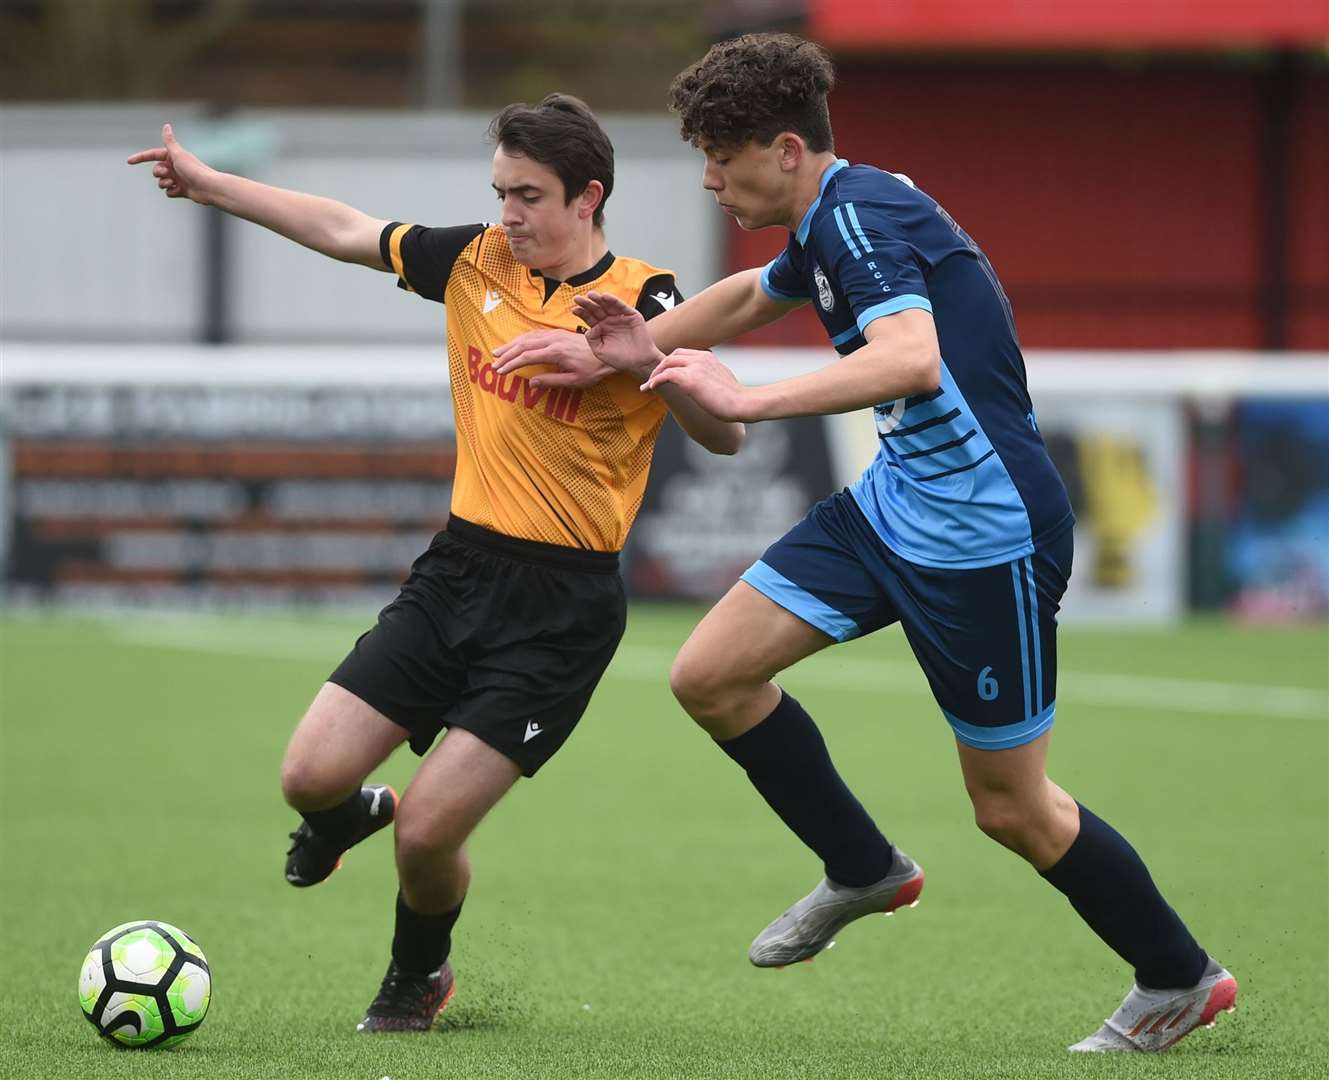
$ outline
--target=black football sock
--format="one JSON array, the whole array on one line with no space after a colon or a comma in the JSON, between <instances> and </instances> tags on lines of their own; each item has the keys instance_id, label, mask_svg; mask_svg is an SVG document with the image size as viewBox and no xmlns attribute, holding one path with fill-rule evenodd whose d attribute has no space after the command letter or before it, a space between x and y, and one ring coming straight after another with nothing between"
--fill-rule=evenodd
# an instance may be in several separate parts
<instances>
[{"instance_id":1,"label":"black football sock","mask_svg":"<svg viewBox=\"0 0 1329 1080\"><path fill-rule=\"evenodd\" d=\"M1067 897L1075 911L1105 943L1134 968L1136 981L1143 987L1155 989L1189 988L1200 981L1209 959L1157 889L1143 861L1126 840L1083 806L1079 806L1080 832L1061 860L1040 874Z\"/></svg>"},{"instance_id":2,"label":"black football sock","mask_svg":"<svg viewBox=\"0 0 1329 1080\"><path fill-rule=\"evenodd\" d=\"M817 726L795 698L785 692L771 714L743 735L716 744L744 769L755 788L797 837L823 860L826 877L838 884L864 888L888 875L894 856L893 848L837 773Z\"/></svg>"},{"instance_id":3,"label":"black football sock","mask_svg":"<svg viewBox=\"0 0 1329 1080\"><path fill-rule=\"evenodd\" d=\"M328 809L315 811L301 811L301 816L319 838L336 847L344 848L350 846L364 819L364 807L359 788L354 793L342 802Z\"/></svg>"},{"instance_id":4,"label":"black football sock","mask_svg":"<svg viewBox=\"0 0 1329 1080\"><path fill-rule=\"evenodd\" d=\"M448 957L451 947L451 932L461 912L462 904L443 914L422 914L411 909L399 891L396 902L396 917L392 956L400 970L417 974L429 974L439 969Z\"/></svg>"}]
</instances>

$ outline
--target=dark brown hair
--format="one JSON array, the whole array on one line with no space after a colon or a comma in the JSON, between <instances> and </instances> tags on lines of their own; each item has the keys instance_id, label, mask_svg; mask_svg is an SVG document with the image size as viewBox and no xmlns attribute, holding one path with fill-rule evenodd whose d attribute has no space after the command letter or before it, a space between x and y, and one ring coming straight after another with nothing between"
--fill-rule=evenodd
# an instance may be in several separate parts
<instances>
[{"instance_id":1,"label":"dark brown hair","mask_svg":"<svg viewBox=\"0 0 1329 1080\"><path fill-rule=\"evenodd\" d=\"M488 130L489 139L510 153L528 157L551 168L564 184L565 206L586 190L590 180L597 180L603 185L603 195L594 212L593 225L603 226L603 209L613 189L614 155L612 144L587 104L572 95L551 93L535 106L520 102L507 106L493 119Z\"/></svg>"},{"instance_id":2,"label":"dark brown hair","mask_svg":"<svg viewBox=\"0 0 1329 1080\"><path fill-rule=\"evenodd\" d=\"M704 143L737 148L753 140L766 147L784 130L799 134L814 153L833 150L833 138L826 98L834 83L834 70L828 53L817 44L787 33L748 34L712 46L703 58L680 73L669 88L669 105L680 117L682 138L696 146Z\"/></svg>"}]
</instances>

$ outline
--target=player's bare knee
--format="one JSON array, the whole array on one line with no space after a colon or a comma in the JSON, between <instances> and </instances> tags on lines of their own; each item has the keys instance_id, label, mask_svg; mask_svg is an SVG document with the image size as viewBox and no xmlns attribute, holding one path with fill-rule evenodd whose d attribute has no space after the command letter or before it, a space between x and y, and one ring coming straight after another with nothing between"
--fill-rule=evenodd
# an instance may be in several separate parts
<instances>
[{"instance_id":1,"label":"player's bare knee","mask_svg":"<svg viewBox=\"0 0 1329 1080\"><path fill-rule=\"evenodd\" d=\"M681 706L691 715L696 716L696 710L703 709L709 695L708 681L703 663L695 662L685 647L674 659L669 675L669 683L671 691Z\"/></svg>"},{"instance_id":2,"label":"player's bare knee","mask_svg":"<svg viewBox=\"0 0 1329 1080\"><path fill-rule=\"evenodd\" d=\"M455 854L462 846L466 838L460 831L449 826L448 822L434 814L414 812L408 803L403 802L394 821L394 844L399 864L423 864L434 863Z\"/></svg>"},{"instance_id":3,"label":"player's bare knee","mask_svg":"<svg viewBox=\"0 0 1329 1080\"><path fill-rule=\"evenodd\" d=\"M989 790L977 792L971 790L976 825L984 834L1008 847L1017 847L1030 830L1032 823L1028 808L1010 792Z\"/></svg>"},{"instance_id":4,"label":"player's bare knee","mask_svg":"<svg viewBox=\"0 0 1329 1080\"><path fill-rule=\"evenodd\" d=\"M751 691L742 675L704 657L698 657L685 647L675 659L670 674L670 688L679 703L698 724L705 728L713 721L721 721L739 707Z\"/></svg>"},{"instance_id":5,"label":"player's bare knee","mask_svg":"<svg viewBox=\"0 0 1329 1080\"><path fill-rule=\"evenodd\" d=\"M342 793L332 781L325 770L306 756L288 753L282 764L281 773L281 785L283 796L288 805L297 810L311 810L324 809Z\"/></svg>"}]
</instances>

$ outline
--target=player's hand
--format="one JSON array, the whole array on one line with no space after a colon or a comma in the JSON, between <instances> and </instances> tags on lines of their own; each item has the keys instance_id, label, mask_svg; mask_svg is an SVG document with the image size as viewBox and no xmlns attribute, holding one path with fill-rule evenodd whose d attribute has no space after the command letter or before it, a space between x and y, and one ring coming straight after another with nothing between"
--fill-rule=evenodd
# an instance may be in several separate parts
<instances>
[{"instance_id":1,"label":"player's hand","mask_svg":"<svg viewBox=\"0 0 1329 1080\"><path fill-rule=\"evenodd\" d=\"M188 198L203 205L209 201L206 193L207 181L215 172L194 155L186 150L176 141L170 123L162 128L163 146L144 150L130 156L126 163L134 165L153 161L152 175L157 178L159 188L170 198Z\"/></svg>"},{"instance_id":2,"label":"player's hand","mask_svg":"<svg viewBox=\"0 0 1329 1080\"><path fill-rule=\"evenodd\" d=\"M717 419L728 422L745 422L759 419L751 410L751 389L740 384L732 372L709 351L678 349L660 362L642 386L641 390L653 390L665 385L676 386Z\"/></svg>"},{"instance_id":3,"label":"player's hand","mask_svg":"<svg viewBox=\"0 0 1329 1080\"><path fill-rule=\"evenodd\" d=\"M501 375L533 365L552 366L558 370L532 375L529 380L532 387L585 387L594 385L615 371L598 360L583 334L560 330L537 330L527 332L494 350L495 370Z\"/></svg>"},{"instance_id":4,"label":"player's hand","mask_svg":"<svg viewBox=\"0 0 1329 1080\"><path fill-rule=\"evenodd\" d=\"M616 370L643 375L653 369L664 357L652 340L642 314L617 296L608 293L592 292L582 296L575 296L573 312L589 326L586 338L591 349L600 362Z\"/></svg>"}]
</instances>

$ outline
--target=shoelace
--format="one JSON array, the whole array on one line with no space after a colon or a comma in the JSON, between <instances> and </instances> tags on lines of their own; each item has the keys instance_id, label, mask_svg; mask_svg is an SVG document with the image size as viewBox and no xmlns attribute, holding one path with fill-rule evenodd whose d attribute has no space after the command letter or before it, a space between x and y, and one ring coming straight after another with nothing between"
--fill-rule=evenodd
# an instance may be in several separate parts
<instances>
[{"instance_id":1,"label":"shoelace","mask_svg":"<svg viewBox=\"0 0 1329 1080\"><path fill-rule=\"evenodd\" d=\"M419 1014L424 999L434 990L429 976L400 971L393 965L385 976L379 992L370 1008L371 1013L404 1016Z\"/></svg>"}]
</instances>

